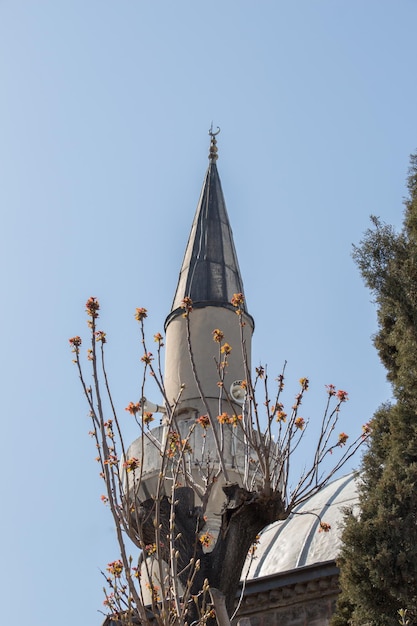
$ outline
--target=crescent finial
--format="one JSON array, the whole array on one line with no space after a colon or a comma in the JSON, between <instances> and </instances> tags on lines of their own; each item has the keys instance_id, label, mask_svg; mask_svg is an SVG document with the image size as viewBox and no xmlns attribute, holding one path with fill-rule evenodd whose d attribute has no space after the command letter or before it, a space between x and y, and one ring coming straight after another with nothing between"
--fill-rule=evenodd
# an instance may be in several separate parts
<instances>
[{"instance_id":1,"label":"crescent finial","mask_svg":"<svg viewBox=\"0 0 417 626\"><path fill-rule=\"evenodd\" d=\"M209 132L209 134L211 138L209 155L209 159L211 162L215 162L217 160L218 156L217 152L218 152L217 144L216 135L218 135L220 131L220 127L217 127L217 131L213 131L213 124L212 122Z\"/></svg>"},{"instance_id":2,"label":"crescent finial","mask_svg":"<svg viewBox=\"0 0 417 626\"><path fill-rule=\"evenodd\" d=\"M214 137L219 134L221 129L217 125L217 129L214 133L213 128L213 123L211 123L211 126L209 132L208 130L208 134L212 137Z\"/></svg>"}]
</instances>

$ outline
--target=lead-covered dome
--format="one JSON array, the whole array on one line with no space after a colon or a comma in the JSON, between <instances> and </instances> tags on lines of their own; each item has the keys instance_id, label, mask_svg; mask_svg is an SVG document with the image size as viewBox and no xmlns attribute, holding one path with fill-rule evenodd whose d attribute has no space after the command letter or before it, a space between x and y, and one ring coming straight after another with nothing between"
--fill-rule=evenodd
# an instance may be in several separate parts
<instances>
[{"instance_id":1,"label":"lead-covered dome","mask_svg":"<svg viewBox=\"0 0 417 626\"><path fill-rule=\"evenodd\" d=\"M341 525L344 508L354 506L358 503L357 485L354 473L335 480L318 493L295 509L287 520L274 523L266 528L262 533L255 553L255 557L250 566L248 580L292 570L305 566L336 559L340 544ZM329 524L332 529L328 532L319 532L320 526L320 520Z\"/></svg>"}]
</instances>

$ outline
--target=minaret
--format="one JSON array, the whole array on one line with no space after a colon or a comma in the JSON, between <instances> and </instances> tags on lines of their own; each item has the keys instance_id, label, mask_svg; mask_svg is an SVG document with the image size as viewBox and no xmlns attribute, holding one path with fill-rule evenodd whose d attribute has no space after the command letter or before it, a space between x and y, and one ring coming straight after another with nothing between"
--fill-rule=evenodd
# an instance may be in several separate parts
<instances>
[{"instance_id":1,"label":"minaret","mask_svg":"<svg viewBox=\"0 0 417 626\"><path fill-rule=\"evenodd\" d=\"M216 163L218 156L216 133L210 130L211 141L209 155L209 163L186 249L172 308L165 322L166 338L165 387L168 401L173 402L184 384L178 411L179 418L195 417L197 412L205 412L197 387L190 359L185 322L183 318L184 310L181 306L184 298L191 298L193 309L189 317L192 349L196 371L205 397L216 416L219 398L218 379L215 362L218 357L218 346L213 340L213 329L220 329L224 334L225 341L231 345L232 349L225 379L225 386L228 392L231 382L245 378L242 354L239 321L231 301L234 294L243 292L243 285L221 185ZM253 319L248 313L244 302L242 317L248 368L250 367L251 339L254 327Z\"/></svg>"},{"instance_id":2,"label":"minaret","mask_svg":"<svg viewBox=\"0 0 417 626\"><path fill-rule=\"evenodd\" d=\"M222 427L216 418L224 411L242 415L243 402L233 401L230 391L233 382L240 382L246 378L246 368L250 369L251 341L254 325L252 317L248 313L244 302L240 308L243 313L239 317L231 301L234 295L243 293L243 286L217 167L217 133L210 131L211 138L208 167L188 242L171 311L165 322L166 343L164 384L166 402L171 408L166 413L161 426L151 429L147 435L132 442L127 455L141 460L141 481L137 495L141 501L153 497L159 481L161 462L160 450L154 442L160 442L163 447L169 432L177 429L182 439L186 438L192 451L187 457L189 461L188 470L197 484L207 486L207 480L215 482L206 508L208 529L216 536L220 520L220 513L225 497L221 487L228 482L243 484L242 476L249 471L242 461L245 456L242 436L237 437L237 428ZM219 387L219 344L212 339L215 328L223 331L224 339L232 348L224 371L223 390ZM207 413L211 415L212 427L205 430L196 425L196 420ZM184 298L192 300L192 310L184 320ZM166 480L166 491L172 490L172 481ZM168 413L174 418L169 425ZM221 447L221 463L218 453Z\"/></svg>"}]
</instances>

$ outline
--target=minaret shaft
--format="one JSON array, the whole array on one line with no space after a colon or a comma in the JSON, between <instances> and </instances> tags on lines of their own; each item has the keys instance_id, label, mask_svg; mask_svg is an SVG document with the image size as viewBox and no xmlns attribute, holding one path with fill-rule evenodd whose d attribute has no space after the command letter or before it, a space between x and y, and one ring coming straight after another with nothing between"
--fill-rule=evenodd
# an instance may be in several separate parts
<instances>
[{"instance_id":1,"label":"minaret shaft","mask_svg":"<svg viewBox=\"0 0 417 626\"><path fill-rule=\"evenodd\" d=\"M245 357L247 366L250 367L252 326L250 317L243 314L244 325L243 330L243 346L242 346L240 320L234 311L224 307L209 306L193 310L189 315L189 339L187 331L187 320L177 315L169 324L166 331L166 355L165 389L168 400L171 404L177 396L182 385L180 408L179 412L180 416L185 410L189 412L206 413L205 404L201 399L196 377L213 416L216 417L218 413L220 390L218 384L220 377L218 366L224 358L219 349L219 344L213 340L213 330L220 329L224 334L224 339L232 348L225 371L224 385L228 394L232 381L245 379ZM242 347L246 351L244 358ZM193 370L192 359L195 365ZM191 360L190 349L193 357Z\"/></svg>"}]
</instances>

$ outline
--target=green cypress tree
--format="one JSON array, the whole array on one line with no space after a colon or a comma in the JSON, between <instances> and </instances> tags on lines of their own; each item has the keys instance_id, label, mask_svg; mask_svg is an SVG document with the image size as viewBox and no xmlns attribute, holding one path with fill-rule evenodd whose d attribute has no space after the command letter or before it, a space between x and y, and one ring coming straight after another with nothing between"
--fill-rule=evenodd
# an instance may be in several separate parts
<instances>
[{"instance_id":1,"label":"green cypress tree","mask_svg":"<svg viewBox=\"0 0 417 626\"><path fill-rule=\"evenodd\" d=\"M406 201L403 229L397 234L392 227L383 224L376 218L372 218L373 226L366 233L359 246L354 248L354 258L368 287L374 296L378 315L378 332L373 339L392 386L394 403L383 405L375 414L371 422L372 433L367 450L362 461L359 492L359 511L346 512L342 549L339 561L341 570L340 581L342 590L332 622L333 626L386 626L398 624L398 609L407 609L411 623L417 623L417 154L411 160L408 182L409 196Z\"/></svg>"}]
</instances>

